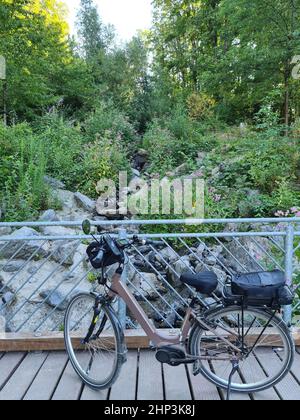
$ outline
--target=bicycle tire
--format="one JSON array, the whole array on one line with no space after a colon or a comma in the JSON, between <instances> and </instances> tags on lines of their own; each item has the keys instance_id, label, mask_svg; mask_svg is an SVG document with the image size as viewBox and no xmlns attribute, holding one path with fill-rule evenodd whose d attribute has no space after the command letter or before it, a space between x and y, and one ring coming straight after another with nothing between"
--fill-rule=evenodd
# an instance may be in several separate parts
<instances>
[{"instance_id":1,"label":"bicycle tire","mask_svg":"<svg viewBox=\"0 0 300 420\"><path fill-rule=\"evenodd\" d=\"M251 393L260 392L273 387L284 379L291 369L294 360L295 350L294 342L289 330L283 320L276 316L273 319L272 324L277 328L286 346L286 358L279 372L273 377L269 375L265 372L265 381L262 380L260 384L251 384L243 383L243 372L241 372L240 379L241 383L237 384L232 383L232 391L251 394ZM197 371L216 386L222 389L228 389L228 379L227 381L218 377L213 368L213 363L209 365L209 368L205 366L205 362L200 361L196 363L198 367ZM205 331L196 323L192 329L189 340L189 351L192 356L200 357L201 352L201 347L199 343ZM241 307L225 307L212 310L212 311L207 314L207 321L211 321L223 315L228 316L232 312L241 311ZM269 312L261 309L252 308L248 308L247 311L261 317L270 319L271 315ZM262 365L261 367L261 372L264 372Z\"/></svg>"},{"instance_id":2,"label":"bicycle tire","mask_svg":"<svg viewBox=\"0 0 300 420\"><path fill-rule=\"evenodd\" d=\"M78 343L79 338L76 335L76 339L73 338L70 330L71 322L72 310L78 302L83 302L90 303L95 302L96 297L93 294L83 293L74 297L69 304L65 314L64 325L64 334L65 346L71 363L75 371L81 380L89 387L95 390L103 390L108 389L115 383L119 376L121 368L125 360L125 355L124 336L116 315L110 305L106 304L101 306L101 313L107 317L107 319L111 326L110 332L114 338L115 346L115 359L110 373L103 379L99 379L91 378L81 365L79 357L83 359L81 350L75 350L75 343ZM88 318L90 323L94 313L89 313ZM88 330L86 329L80 338L83 339ZM91 354L90 350L86 350L88 355L92 357ZM113 353L108 348L106 352ZM96 362L92 361L92 366ZM101 318L99 314L99 321ZM110 344L112 341L110 338Z\"/></svg>"}]
</instances>

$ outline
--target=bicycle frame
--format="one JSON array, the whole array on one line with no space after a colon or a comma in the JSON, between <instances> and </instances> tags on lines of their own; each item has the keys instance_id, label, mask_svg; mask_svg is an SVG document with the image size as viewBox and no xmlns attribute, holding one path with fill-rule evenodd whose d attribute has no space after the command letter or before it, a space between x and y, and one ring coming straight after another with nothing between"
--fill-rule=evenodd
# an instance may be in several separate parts
<instances>
[{"instance_id":1,"label":"bicycle frame","mask_svg":"<svg viewBox=\"0 0 300 420\"><path fill-rule=\"evenodd\" d=\"M111 298L120 297L126 304L129 309L148 337L150 341L154 346L159 347L168 344L179 345L185 343L189 336L189 333L194 322L198 322L201 327L218 337L225 343L232 348L233 351L242 354L242 350L235 346L228 340L219 334L202 320L199 320L192 307L188 308L182 327L180 334L175 334L162 332L156 329L127 286L121 280L121 276L120 272L116 272L112 279L109 295Z\"/></svg>"}]
</instances>

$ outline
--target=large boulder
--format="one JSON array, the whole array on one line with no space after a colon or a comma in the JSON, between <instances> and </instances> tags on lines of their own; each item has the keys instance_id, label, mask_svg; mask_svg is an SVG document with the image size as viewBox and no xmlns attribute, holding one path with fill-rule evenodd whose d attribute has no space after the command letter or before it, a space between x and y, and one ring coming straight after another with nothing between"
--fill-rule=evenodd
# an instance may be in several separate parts
<instances>
[{"instance_id":1,"label":"large boulder","mask_svg":"<svg viewBox=\"0 0 300 420\"><path fill-rule=\"evenodd\" d=\"M49 176L44 176L44 182L48 185L54 189L63 189L65 188L65 184L62 182L56 179Z\"/></svg>"},{"instance_id":2,"label":"large boulder","mask_svg":"<svg viewBox=\"0 0 300 420\"><path fill-rule=\"evenodd\" d=\"M133 284L135 285L134 295L138 298L141 296L143 296L149 300L155 300L159 299L159 295L155 292L162 294L166 293L166 290L159 281L157 276L153 273L149 273L143 272L136 275L133 280ZM138 293L136 290L138 288Z\"/></svg>"},{"instance_id":3,"label":"large boulder","mask_svg":"<svg viewBox=\"0 0 300 420\"><path fill-rule=\"evenodd\" d=\"M5 273L14 273L20 271L25 264L25 261L19 260L13 260L8 263L4 263L2 267L0 267Z\"/></svg>"},{"instance_id":4,"label":"large boulder","mask_svg":"<svg viewBox=\"0 0 300 420\"><path fill-rule=\"evenodd\" d=\"M12 228L10 227L0 227L0 237L4 236L8 236L9 235L12 233Z\"/></svg>"},{"instance_id":5,"label":"large boulder","mask_svg":"<svg viewBox=\"0 0 300 420\"><path fill-rule=\"evenodd\" d=\"M46 304L53 308L55 308L59 311L65 311L67 308L69 301L64 294L63 294L58 291L49 290L45 290L40 293L41 298L44 299Z\"/></svg>"},{"instance_id":6,"label":"large boulder","mask_svg":"<svg viewBox=\"0 0 300 420\"><path fill-rule=\"evenodd\" d=\"M59 264L63 265L64 266L72 266L74 262L74 258L76 251L78 247L78 242L76 241L68 241L60 242L62 241L58 241L53 244L52 253L52 259Z\"/></svg>"},{"instance_id":7,"label":"large boulder","mask_svg":"<svg viewBox=\"0 0 300 420\"><path fill-rule=\"evenodd\" d=\"M0 259L8 259L14 257L14 259L21 259L25 260L31 257L36 252L36 258L41 258L46 257L49 253L49 245L43 241L39 241L38 238L40 235L37 231L31 228L25 227L20 228L22 229L17 230L10 235L11 241L7 242L5 247L1 250L0 255ZM17 238L25 238L21 240L13 240ZM32 238L36 238L33 241Z\"/></svg>"},{"instance_id":8,"label":"large boulder","mask_svg":"<svg viewBox=\"0 0 300 420\"><path fill-rule=\"evenodd\" d=\"M193 272L193 270L188 256L185 256L180 259L172 263L172 269L169 269L169 271L172 283L174 287L179 287L183 285L181 281L180 282L180 277L184 274L189 272Z\"/></svg>"},{"instance_id":9,"label":"large boulder","mask_svg":"<svg viewBox=\"0 0 300 420\"><path fill-rule=\"evenodd\" d=\"M42 214L39 219L42 222L56 222L60 220L58 216L54 210L50 209L49 209Z\"/></svg>"},{"instance_id":10,"label":"large boulder","mask_svg":"<svg viewBox=\"0 0 300 420\"><path fill-rule=\"evenodd\" d=\"M78 205L79 206L83 209L88 212L93 213L96 207L96 202L85 195L80 193L81 192L76 192L74 195L75 200Z\"/></svg>"}]
</instances>

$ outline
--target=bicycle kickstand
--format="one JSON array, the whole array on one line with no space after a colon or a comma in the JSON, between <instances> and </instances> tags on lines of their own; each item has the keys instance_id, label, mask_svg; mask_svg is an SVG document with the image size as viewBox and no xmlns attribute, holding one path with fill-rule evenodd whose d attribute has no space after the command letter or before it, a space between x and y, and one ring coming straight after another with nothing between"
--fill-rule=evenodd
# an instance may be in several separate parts
<instances>
[{"instance_id":1,"label":"bicycle kickstand","mask_svg":"<svg viewBox=\"0 0 300 420\"><path fill-rule=\"evenodd\" d=\"M232 370L229 377L229 380L227 392L227 401L230 401L231 394L232 380L234 376L237 372L239 368L239 364L238 360L233 360L232 363Z\"/></svg>"}]
</instances>

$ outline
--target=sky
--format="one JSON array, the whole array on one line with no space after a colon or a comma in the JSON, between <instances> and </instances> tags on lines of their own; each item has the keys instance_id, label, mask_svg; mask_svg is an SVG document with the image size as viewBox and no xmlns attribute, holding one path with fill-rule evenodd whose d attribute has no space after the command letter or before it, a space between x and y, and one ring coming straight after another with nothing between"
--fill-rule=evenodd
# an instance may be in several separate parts
<instances>
[{"instance_id":1,"label":"sky","mask_svg":"<svg viewBox=\"0 0 300 420\"><path fill-rule=\"evenodd\" d=\"M130 40L136 33L139 29L147 29L151 27L152 13L151 0L94 0L98 7L99 13L104 24L112 23L115 26L119 37L124 41ZM74 33L74 25L78 8L81 0L65 0L65 2L68 6L69 10L69 21L72 33Z\"/></svg>"}]
</instances>

